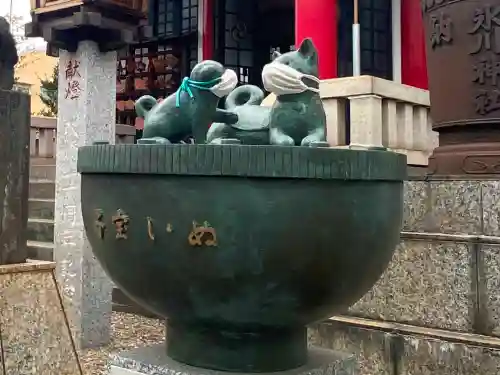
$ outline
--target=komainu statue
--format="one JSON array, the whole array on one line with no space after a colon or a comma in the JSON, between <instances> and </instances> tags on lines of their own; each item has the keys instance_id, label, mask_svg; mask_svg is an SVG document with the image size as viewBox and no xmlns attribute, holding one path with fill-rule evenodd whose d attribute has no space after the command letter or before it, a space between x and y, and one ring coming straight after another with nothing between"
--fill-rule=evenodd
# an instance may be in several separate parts
<instances>
[{"instance_id":1,"label":"komainu statue","mask_svg":"<svg viewBox=\"0 0 500 375\"><path fill-rule=\"evenodd\" d=\"M18 55L14 38L10 31L10 26L8 22L5 18L0 16L0 89L7 90L11 90L14 83L14 68L18 61Z\"/></svg>"},{"instance_id":2,"label":"komainu statue","mask_svg":"<svg viewBox=\"0 0 500 375\"><path fill-rule=\"evenodd\" d=\"M326 136L326 116L319 92L319 73L318 52L311 39L305 39L296 51L292 51L282 54L275 52L273 56L273 61L265 66L262 73L263 85L265 89L277 96L272 108L260 106L266 94L258 87L253 85L242 85L230 93L225 102L226 110L234 112L238 115L238 122L233 124L221 123L213 123L207 135L207 143L220 144L222 140L234 138L243 144L252 145L304 146L327 147Z\"/></svg>"}]
</instances>

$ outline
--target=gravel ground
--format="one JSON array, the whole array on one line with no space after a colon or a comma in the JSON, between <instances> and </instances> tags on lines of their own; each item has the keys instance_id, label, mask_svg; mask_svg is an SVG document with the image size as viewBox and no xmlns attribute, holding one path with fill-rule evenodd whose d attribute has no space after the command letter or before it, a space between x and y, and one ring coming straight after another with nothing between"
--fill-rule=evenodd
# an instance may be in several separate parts
<instances>
[{"instance_id":1,"label":"gravel ground","mask_svg":"<svg viewBox=\"0 0 500 375\"><path fill-rule=\"evenodd\" d=\"M137 315L114 312L112 316L112 341L108 346L97 349L93 349L85 350L80 353L80 359L82 366L84 375L108 375L107 368L108 358L110 353L163 342L165 338L165 329L164 322L154 319L145 318Z\"/></svg>"}]
</instances>

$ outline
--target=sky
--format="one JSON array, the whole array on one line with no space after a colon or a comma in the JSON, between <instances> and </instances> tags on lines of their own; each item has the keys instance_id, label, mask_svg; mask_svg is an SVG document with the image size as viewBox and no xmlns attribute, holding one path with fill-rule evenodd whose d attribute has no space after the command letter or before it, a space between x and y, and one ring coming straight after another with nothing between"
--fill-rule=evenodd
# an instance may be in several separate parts
<instances>
[{"instance_id":1,"label":"sky","mask_svg":"<svg viewBox=\"0 0 500 375\"><path fill-rule=\"evenodd\" d=\"M14 16L21 16L24 22L31 22L30 9L30 0L12 0L12 8ZM28 40L21 43L18 47L19 52L21 53L34 50L45 51L45 42L40 38L27 39ZM10 12L10 0L0 0L0 16L8 16Z\"/></svg>"},{"instance_id":2,"label":"sky","mask_svg":"<svg viewBox=\"0 0 500 375\"><path fill-rule=\"evenodd\" d=\"M22 16L26 18L26 22L30 20L30 0L12 0L13 8L13 12L14 14ZM0 0L0 15L8 15L10 11L10 0Z\"/></svg>"}]
</instances>

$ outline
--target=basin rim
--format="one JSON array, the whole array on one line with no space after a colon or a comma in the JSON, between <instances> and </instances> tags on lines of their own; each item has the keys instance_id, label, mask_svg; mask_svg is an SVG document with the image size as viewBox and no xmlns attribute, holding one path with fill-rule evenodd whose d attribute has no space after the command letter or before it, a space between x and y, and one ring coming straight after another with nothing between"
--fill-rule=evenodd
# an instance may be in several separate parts
<instances>
[{"instance_id":1,"label":"basin rim","mask_svg":"<svg viewBox=\"0 0 500 375\"><path fill-rule=\"evenodd\" d=\"M405 155L389 151L377 150L351 150L347 149L281 146L213 145L196 144L192 145L177 144L173 145L137 145L133 144L111 145L98 144L98 145L80 147L78 153L78 172L82 174L117 174L207 176L304 179L343 180L400 181L407 179L407 163Z\"/></svg>"}]
</instances>

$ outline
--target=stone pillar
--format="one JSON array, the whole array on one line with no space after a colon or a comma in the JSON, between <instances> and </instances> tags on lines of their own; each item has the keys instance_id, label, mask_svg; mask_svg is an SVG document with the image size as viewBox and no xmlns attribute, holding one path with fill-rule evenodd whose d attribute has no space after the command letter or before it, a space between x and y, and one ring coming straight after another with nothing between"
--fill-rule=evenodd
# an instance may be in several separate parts
<instances>
[{"instance_id":1,"label":"stone pillar","mask_svg":"<svg viewBox=\"0 0 500 375\"><path fill-rule=\"evenodd\" d=\"M426 55L423 20L421 16L422 9L420 0L401 0L401 53L402 75L402 83L408 85L424 89L428 89L428 81Z\"/></svg>"},{"instance_id":2,"label":"stone pillar","mask_svg":"<svg viewBox=\"0 0 500 375\"><path fill-rule=\"evenodd\" d=\"M351 124L350 128L350 141L351 145L357 145L381 147L382 145L383 130L382 107L382 98L379 96L370 94L368 95L362 95L351 97L349 98L350 104L350 120Z\"/></svg>"},{"instance_id":3,"label":"stone pillar","mask_svg":"<svg viewBox=\"0 0 500 375\"><path fill-rule=\"evenodd\" d=\"M96 42L81 41L75 54L60 49L59 72L56 168L55 227L55 259L57 263L57 274L75 339L76 345L83 348L99 346L108 343L110 336L110 325L112 284L95 259L85 233L81 212L80 189L80 176L77 172L77 152L79 147L91 144L96 141L106 141L115 144L116 70L116 52L100 53Z\"/></svg>"},{"instance_id":4,"label":"stone pillar","mask_svg":"<svg viewBox=\"0 0 500 375\"><path fill-rule=\"evenodd\" d=\"M312 39L318 51L319 59L319 71L321 79L337 78L337 56L338 52L337 23L337 6L338 8L337 0L295 0L295 42L296 46L300 45L303 39L308 38Z\"/></svg>"},{"instance_id":5,"label":"stone pillar","mask_svg":"<svg viewBox=\"0 0 500 375\"><path fill-rule=\"evenodd\" d=\"M38 156L45 158L53 157L54 153L54 130L50 128L39 128L39 151Z\"/></svg>"},{"instance_id":6,"label":"stone pillar","mask_svg":"<svg viewBox=\"0 0 500 375\"><path fill-rule=\"evenodd\" d=\"M30 100L28 95L20 92L0 89L0 264L24 263L27 257L26 236L28 213L28 207L27 202L28 198L30 123Z\"/></svg>"},{"instance_id":7,"label":"stone pillar","mask_svg":"<svg viewBox=\"0 0 500 375\"><path fill-rule=\"evenodd\" d=\"M323 98L323 104L326 116L327 122L327 141L330 146L341 146L346 144L346 115L346 102L344 99L336 98Z\"/></svg>"}]
</instances>

